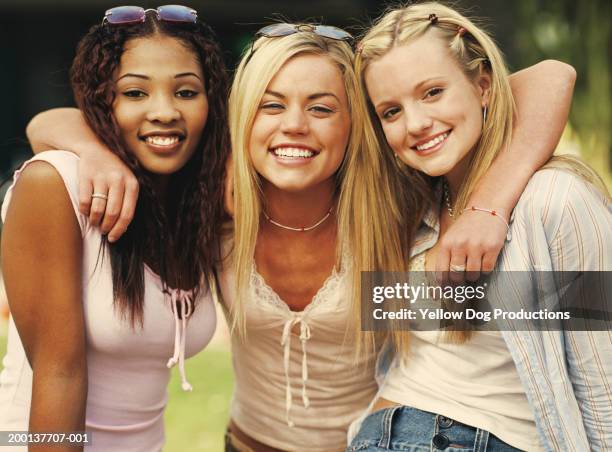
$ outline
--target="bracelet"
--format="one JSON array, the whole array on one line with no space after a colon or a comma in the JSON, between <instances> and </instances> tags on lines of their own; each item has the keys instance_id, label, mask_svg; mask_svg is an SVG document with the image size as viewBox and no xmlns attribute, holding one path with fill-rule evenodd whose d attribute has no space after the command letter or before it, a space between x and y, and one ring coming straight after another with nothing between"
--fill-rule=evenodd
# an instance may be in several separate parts
<instances>
[{"instance_id":1,"label":"bracelet","mask_svg":"<svg viewBox=\"0 0 612 452\"><path fill-rule=\"evenodd\" d=\"M470 206L472 207L465 208L462 213L464 213L467 211L477 211L484 212L488 213L502 221L503 223L507 228L507 240L509 241L511 240L510 227L509 223L501 216L494 210L478 207L474 206Z\"/></svg>"}]
</instances>

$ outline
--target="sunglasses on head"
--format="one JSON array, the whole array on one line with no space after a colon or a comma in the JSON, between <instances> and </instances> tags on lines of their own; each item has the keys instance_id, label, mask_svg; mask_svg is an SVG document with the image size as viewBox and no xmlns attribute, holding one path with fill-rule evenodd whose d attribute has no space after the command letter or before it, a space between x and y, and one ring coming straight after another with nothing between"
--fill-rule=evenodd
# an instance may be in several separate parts
<instances>
[{"instance_id":1,"label":"sunglasses on head","mask_svg":"<svg viewBox=\"0 0 612 452\"><path fill-rule=\"evenodd\" d=\"M256 39L260 37L273 38L279 38L303 32L309 33L313 33L324 38L340 41L352 42L354 38L351 34L337 27L324 25L302 24L276 23L262 28L255 33L255 37L252 42L249 54L246 59L245 66L249 62L255 50L254 46Z\"/></svg>"},{"instance_id":2,"label":"sunglasses on head","mask_svg":"<svg viewBox=\"0 0 612 452\"><path fill-rule=\"evenodd\" d=\"M121 25L140 23L145 22L147 12L155 12L159 21L178 23L195 23L197 19L197 12L191 8L180 5L165 5L154 9L145 9L141 7L133 6L121 6L112 8L106 11L103 19L102 24Z\"/></svg>"},{"instance_id":3,"label":"sunglasses on head","mask_svg":"<svg viewBox=\"0 0 612 452\"><path fill-rule=\"evenodd\" d=\"M278 37L282 37L302 32L309 32L327 38L335 40L346 41L353 39L352 35L344 30L336 27L323 25L303 24L277 23L262 28L256 32L255 37L265 37L269 38Z\"/></svg>"}]
</instances>

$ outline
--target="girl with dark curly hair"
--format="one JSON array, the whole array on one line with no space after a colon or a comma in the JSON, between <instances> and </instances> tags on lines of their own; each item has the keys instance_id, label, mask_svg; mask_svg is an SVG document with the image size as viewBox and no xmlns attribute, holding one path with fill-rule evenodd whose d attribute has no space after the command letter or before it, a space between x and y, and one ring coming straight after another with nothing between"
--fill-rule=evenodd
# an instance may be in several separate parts
<instances>
[{"instance_id":1,"label":"girl with dark curly hair","mask_svg":"<svg viewBox=\"0 0 612 452\"><path fill-rule=\"evenodd\" d=\"M134 174L140 189L131 226L120 239L112 243L79 210L77 182L79 157L67 151L42 152L17 171L3 206L2 263L11 313L8 347L0 390L0 430L59 431L89 431L95 436L87 450L160 451L164 441L163 415L170 367L178 363L184 391L192 389L185 376L184 359L205 348L215 330L216 320L210 280L220 256L220 234L223 221L223 182L229 145L226 118L227 79L221 53L211 30L195 18L195 11L185 7L171 6L149 11L131 7L109 9L101 25L94 26L80 42L70 75L75 99L89 127ZM104 204L110 193L96 186L91 197Z\"/></svg>"}]
</instances>

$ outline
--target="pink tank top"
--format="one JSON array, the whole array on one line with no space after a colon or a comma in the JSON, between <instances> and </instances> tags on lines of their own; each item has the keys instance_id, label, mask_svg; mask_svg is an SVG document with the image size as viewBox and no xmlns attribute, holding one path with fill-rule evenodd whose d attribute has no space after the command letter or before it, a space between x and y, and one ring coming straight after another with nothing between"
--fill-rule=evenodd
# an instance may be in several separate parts
<instances>
[{"instance_id":1,"label":"pink tank top","mask_svg":"<svg viewBox=\"0 0 612 452\"><path fill-rule=\"evenodd\" d=\"M45 161L52 165L62 177L79 223L83 239L83 297L87 343L88 387L86 428L92 435L92 442L86 451L160 451L164 443L163 415L167 400L167 386L170 376L169 366L179 363L184 390L192 389L184 376L183 362L185 357L191 357L204 348L210 340L216 327L216 315L213 301L209 292L200 295L191 316L182 321L171 307L170 298L179 300L178 307L186 312L192 309L192 304L182 291L163 292L160 278L147 267L145 273L144 327L134 329L113 309L112 282L110 261L107 257L96 264L102 236L98 229L89 226L87 217L79 213L77 183L78 157L66 151L49 151L40 154L28 161L15 173L13 185L8 190L2 209L2 219L4 220L14 185L23 169L32 161ZM32 373L12 318L9 322L8 347L0 377L0 430L27 430L31 395Z\"/></svg>"}]
</instances>

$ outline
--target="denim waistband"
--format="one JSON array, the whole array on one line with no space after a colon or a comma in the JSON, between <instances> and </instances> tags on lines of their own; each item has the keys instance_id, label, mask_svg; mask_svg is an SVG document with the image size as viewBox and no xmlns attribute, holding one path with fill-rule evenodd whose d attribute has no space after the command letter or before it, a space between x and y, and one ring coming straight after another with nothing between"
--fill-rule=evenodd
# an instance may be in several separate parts
<instances>
[{"instance_id":1,"label":"denim waistband","mask_svg":"<svg viewBox=\"0 0 612 452\"><path fill-rule=\"evenodd\" d=\"M464 424L444 416L405 406L398 406L379 410L369 415L364 421L359 432L347 448L347 452L366 451L405 450L416 452L435 451L458 452L515 452L520 450L507 444L492 434L485 430L470 426Z\"/></svg>"}]
</instances>

